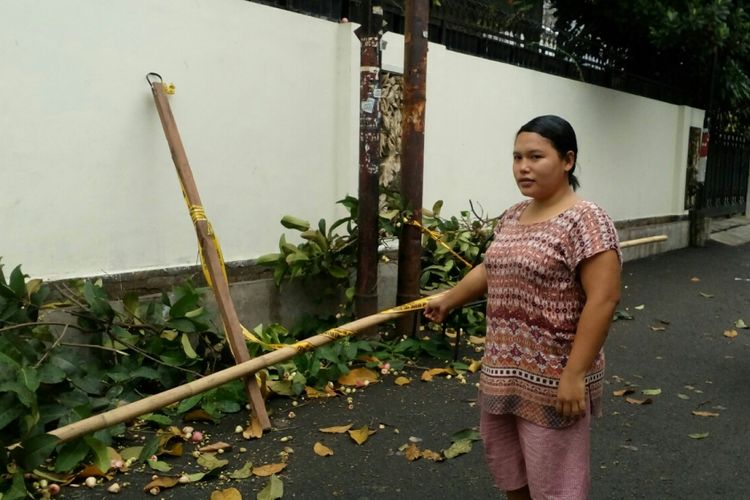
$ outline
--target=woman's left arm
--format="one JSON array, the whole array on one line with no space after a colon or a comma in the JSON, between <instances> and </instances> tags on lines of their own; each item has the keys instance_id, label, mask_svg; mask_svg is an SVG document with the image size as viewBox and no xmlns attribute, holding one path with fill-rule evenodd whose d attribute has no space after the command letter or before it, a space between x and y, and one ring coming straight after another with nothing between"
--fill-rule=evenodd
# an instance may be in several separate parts
<instances>
[{"instance_id":1,"label":"woman's left arm","mask_svg":"<svg viewBox=\"0 0 750 500\"><path fill-rule=\"evenodd\" d=\"M561 376L556 407L557 412L565 418L576 418L584 415L586 411L585 388L585 377L593 362L602 347L607 336L616 306L620 298L620 262L616 250L608 250L583 261L580 265L580 278L586 297L586 301L580 316L570 356Z\"/></svg>"}]
</instances>

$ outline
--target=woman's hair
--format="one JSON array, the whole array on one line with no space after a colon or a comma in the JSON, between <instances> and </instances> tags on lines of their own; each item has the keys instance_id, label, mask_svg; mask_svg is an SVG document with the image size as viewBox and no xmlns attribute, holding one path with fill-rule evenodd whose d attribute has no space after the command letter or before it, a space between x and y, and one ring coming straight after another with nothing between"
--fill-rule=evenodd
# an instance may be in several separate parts
<instances>
[{"instance_id":1,"label":"woman's hair","mask_svg":"<svg viewBox=\"0 0 750 500\"><path fill-rule=\"evenodd\" d=\"M536 133L550 141L562 159L568 152L572 151L574 155L573 162L573 167L567 172L569 184L576 190L580 185L578 178L573 174L576 166L578 151L577 141L574 129L567 120L555 115L543 115L533 119L521 127L517 132L516 137L523 132Z\"/></svg>"}]
</instances>

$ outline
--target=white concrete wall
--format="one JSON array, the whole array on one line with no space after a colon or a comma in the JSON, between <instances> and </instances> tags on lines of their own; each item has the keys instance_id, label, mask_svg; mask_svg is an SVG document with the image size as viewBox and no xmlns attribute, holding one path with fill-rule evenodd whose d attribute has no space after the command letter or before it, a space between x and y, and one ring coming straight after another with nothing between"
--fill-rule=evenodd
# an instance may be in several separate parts
<instances>
[{"instance_id":1,"label":"white concrete wall","mask_svg":"<svg viewBox=\"0 0 750 500\"><path fill-rule=\"evenodd\" d=\"M23 264L25 272L50 279L196 264L196 241L145 75L150 71L158 72L178 90L169 98L206 211L218 234L227 260L245 259L276 250L280 231L279 218L288 213L312 219L335 217L334 202L356 189L356 97L357 74L346 62L357 42L349 27L239 0L111 0L3 0L0 4L0 211L2 226L0 253L6 265Z\"/></svg>"},{"instance_id":2,"label":"white concrete wall","mask_svg":"<svg viewBox=\"0 0 750 500\"><path fill-rule=\"evenodd\" d=\"M430 45L428 56L424 203L429 206L437 198L445 200L445 210L459 211L467 208L469 199L479 202L492 215L500 213L511 203L522 199L514 183L512 173L512 151L515 132L532 117L544 114L555 114L565 117L576 130L579 146L579 163L575 171L581 183L580 195L601 205L617 220L683 214L688 132L690 126L702 126L703 112L563 78L446 50L444 46ZM388 34L384 66L396 72L402 67L403 51L402 36Z\"/></svg>"},{"instance_id":3,"label":"white concrete wall","mask_svg":"<svg viewBox=\"0 0 750 500\"><path fill-rule=\"evenodd\" d=\"M333 23L240 0L1 0L0 9L0 255L6 265L22 264L28 274L51 279L97 275L196 264L195 238L145 77L148 71L159 72L178 89L170 100L206 211L219 235L227 261L250 259L275 250L282 229L278 221L286 213L316 221L322 217L331 220L342 215L334 201L357 190L358 43L352 25ZM617 219L682 214L688 126L701 126L702 112L448 51L431 44L428 60L424 204L443 198L446 214L468 209L468 199L477 201L492 215L520 198L510 176L513 135L520 125L537 114L555 113L569 118L579 135L581 194L601 204ZM403 57L402 37L388 34L384 68L400 69Z\"/></svg>"}]
</instances>

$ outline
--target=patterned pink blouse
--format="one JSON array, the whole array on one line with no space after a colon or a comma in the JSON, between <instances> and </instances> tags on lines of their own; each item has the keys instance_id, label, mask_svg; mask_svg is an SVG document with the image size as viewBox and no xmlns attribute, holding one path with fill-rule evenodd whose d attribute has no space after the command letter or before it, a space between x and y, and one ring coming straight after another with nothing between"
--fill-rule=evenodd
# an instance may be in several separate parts
<instances>
[{"instance_id":1,"label":"patterned pink blouse","mask_svg":"<svg viewBox=\"0 0 750 500\"><path fill-rule=\"evenodd\" d=\"M585 259L609 249L616 250L621 260L618 238L613 222L601 208L591 202L581 201L550 220L532 224L521 224L518 218L532 200L526 200L510 208L501 219L484 260L487 276L487 333L480 382L480 403L484 411L495 414L513 414L545 427L558 428L570 425L572 421L562 419L554 409L559 380L570 353L579 317L585 302L585 296L578 274L578 265ZM586 377L592 414L601 414L602 383L604 374L604 354L600 351Z\"/></svg>"}]
</instances>

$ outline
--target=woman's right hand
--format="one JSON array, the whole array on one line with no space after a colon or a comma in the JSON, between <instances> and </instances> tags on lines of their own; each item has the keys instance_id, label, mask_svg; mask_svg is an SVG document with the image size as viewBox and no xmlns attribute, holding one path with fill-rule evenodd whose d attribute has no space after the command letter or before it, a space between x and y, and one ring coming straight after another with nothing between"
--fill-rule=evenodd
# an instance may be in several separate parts
<instances>
[{"instance_id":1,"label":"woman's right hand","mask_svg":"<svg viewBox=\"0 0 750 500\"><path fill-rule=\"evenodd\" d=\"M428 302L424 309L424 316L431 321L437 323L442 323L448 315L452 308L448 306L447 294L443 294L432 299Z\"/></svg>"}]
</instances>

